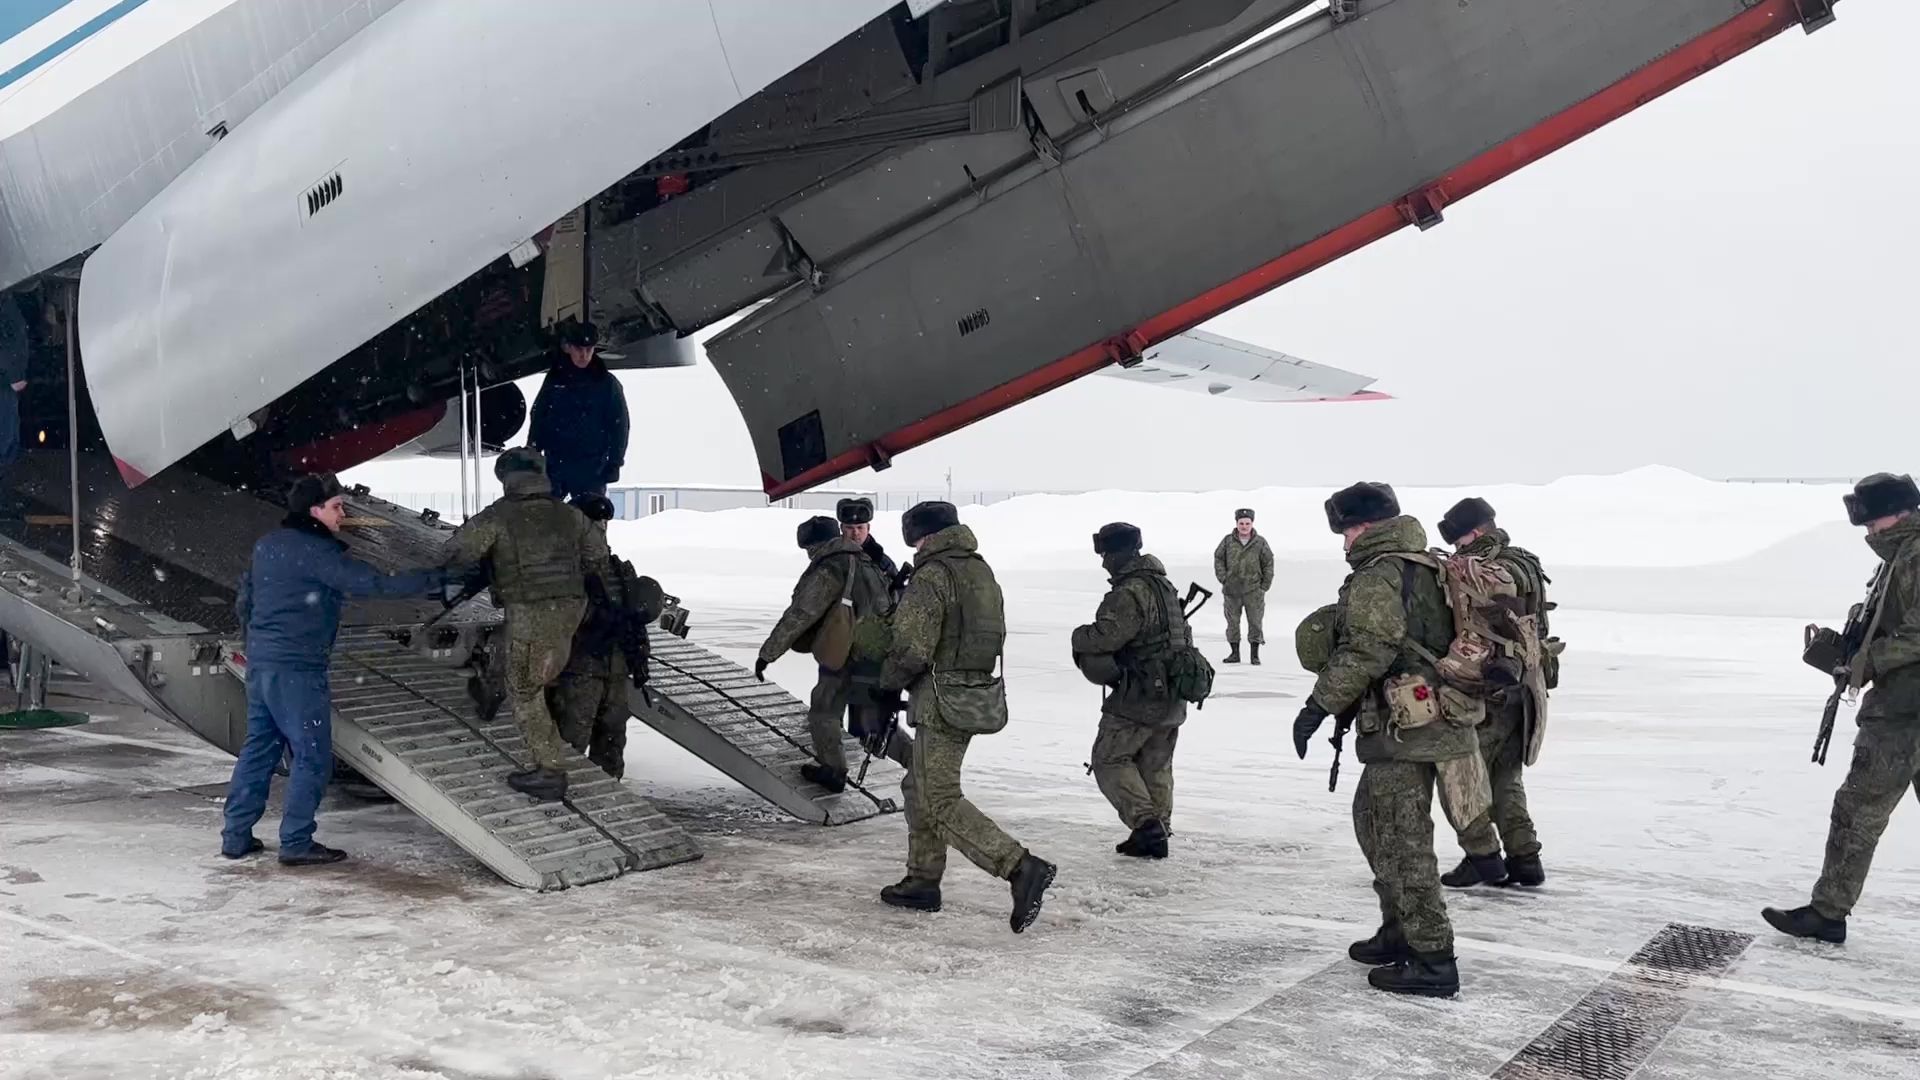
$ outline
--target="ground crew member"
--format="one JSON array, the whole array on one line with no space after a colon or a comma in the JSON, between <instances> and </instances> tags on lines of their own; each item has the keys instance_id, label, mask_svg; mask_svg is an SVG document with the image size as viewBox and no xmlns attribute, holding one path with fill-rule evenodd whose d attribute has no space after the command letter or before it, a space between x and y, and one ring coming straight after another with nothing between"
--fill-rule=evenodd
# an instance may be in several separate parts
<instances>
[{"instance_id":1,"label":"ground crew member","mask_svg":"<svg viewBox=\"0 0 1920 1080\"><path fill-rule=\"evenodd\" d=\"M1254 530L1254 510L1243 508L1235 511L1236 528L1221 540L1214 554L1214 570L1222 591L1230 650L1224 662L1230 664L1240 663L1241 613L1246 615L1251 664L1260 665L1260 647L1264 642L1263 624L1266 594L1271 587L1274 574L1274 557L1268 542Z\"/></svg>"},{"instance_id":2,"label":"ground crew member","mask_svg":"<svg viewBox=\"0 0 1920 1080\"><path fill-rule=\"evenodd\" d=\"M973 736L1000 731L1009 719L1003 683L997 672L1004 650L1005 628L1002 592L970 529L960 523L955 506L945 502L922 502L903 514L903 538L917 550L916 570L894 614L893 640L874 699L889 716L900 711L900 692L911 692L908 721L916 730L903 794L909 806L907 875L880 892L888 905L931 911L941 908L940 886L949 845L986 872L1011 883L1010 928L1020 934L1036 919L1057 867L1034 856L967 800L960 785L964 755Z\"/></svg>"},{"instance_id":3,"label":"ground crew member","mask_svg":"<svg viewBox=\"0 0 1920 1080\"><path fill-rule=\"evenodd\" d=\"M860 543L844 535L841 521L819 515L799 525L795 538L810 560L795 587L790 604L763 643L754 666L754 677L764 682L766 668L792 649L812 649L815 636L837 605L848 604L853 626L865 619L886 619L892 607L887 578L863 551ZM879 655L860 655L858 648L849 650L846 660L838 667L817 664L818 679L811 697L808 717L813 750L818 761L801 766L801 775L835 794L845 790L848 773L841 717L851 703L855 728L863 733L881 722L872 709L870 691L878 679ZM863 687L858 701L852 698L856 681Z\"/></svg>"},{"instance_id":4,"label":"ground crew member","mask_svg":"<svg viewBox=\"0 0 1920 1080\"><path fill-rule=\"evenodd\" d=\"M284 753L291 758L280 830L279 862L290 867L331 863L347 858L345 852L314 841L315 815L332 772L330 661L345 599L368 597L423 597L444 586L448 576L438 569L388 575L351 556L337 534L346 516L342 488L331 474L302 477L291 486L282 525L257 541L237 594L236 611L243 629L246 660L247 735L233 770L224 813L221 854L234 860L264 850L251 831L265 812L272 776Z\"/></svg>"},{"instance_id":5,"label":"ground crew member","mask_svg":"<svg viewBox=\"0 0 1920 1080\"><path fill-rule=\"evenodd\" d=\"M1781 933L1838 944L1846 939L1846 922L1863 889L1874 853L1893 811L1910 790L1920 796L1920 512L1920 489L1909 476L1880 473L1863 478L1844 499L1851 524L1866 528L1866 542L1885 565L1888 578L1876 609L1866 613L1867 625L1849 675L1852 688L1868 687L1856 717L1858 728L1850 770L1834 798L1823 866L1808 905L1788 910L1765 908L1762 917Z\"/></svg>"},{"instance_id":6,"label":"ground crew member","mask_svg":"<svg viewBox=\"0 0 1920 1080\"><path fill-rule=\"evenodd\" d=\"M1458 867L1441 877L1444 886L1462 888L1481 884L1537 886L1545 882L1540 843L1528 811L1523 776L1530 734L1524 688L1515 687L1489 701L1487 721L1477 729L1478 745L1489 775L1492 800L1489 810L1458 834L1466 856ZM1537 616L1542 640L1548 635L1547 578L1536 555L1511 544L1509 535L1496 524L1494 507L1478 497L1461 500L1450 509L1437 526L1443 540L1462 553L1496 564L1511 573L1526 614Z\"/></svg>"},{"instance_id":7,"label":"ground crew member","mask_svg":"<svg viewBox=\"0 0 1920 1080\"><path fill-rule=\"evenodd\" d=\"M456 566L491 565L493 595L505 611L507 694L533 760L532 767L508 774L508 785L541 801L563 800L567 792L566 749L545 697L567 664L572 641L585 613L588 575L606 581L609 554L603 533L575 508L555 499L540 452L518 447L500 455L494 468L505 494L461 526L444 544L444 563Z\"/></svg>"},{"instance_id":8,"label":"ground crew member","mask_svg":"<svg viewBox=\"0 0 1920 1080\"><path fill-rule=\"evenodd\" d=\"M1122 856L1166 858L1173 791L1173 759L1180 727L1186 718L1186 702L1174 693L1166 672L1175 650L1192 644L1176 590L1159 559L1143 553L1141 529L1126 523L1111 523L1093 535L1094 548L1109 576L1111 588L1100 604L1093 623L1074 629L1070 642L1076 657L1109 657L1115 679L1103 696L1101 721L1092 750L1091 770L1100 789L1132 832L1115 850Z\"/></svg>"},{"instance_id":9,"label":"ground crew member","mask_svg":"<svg viewBox=\"0 0 1920 1080\"><path fill-rule=\"evenodd\" d=\"M589 581L587 614L576 631L567 663L548 698L562 739L616 780L623 777L630 690L647 684L648 623L656 614L661 601L657 586L639 578L626 560L610 554L607 573L596 590ZM604 535L615 510L606 496L580 496L571 502Z\"/></svg>"},{"instance_id":10,"label":"ground crew member","mask_svg":"<svg viewBox=\"0 0 1920 1080\"><path fill-rule=\"evenodd\" d=\"M559 326L561 351L552 364L531 409L528 446L544 453L553 496L563 500L579 494L605 495L608 484L618 480L629 443L629 415L622 385L597 355L598 337L595 324L570 319Z\"/></svg>"},{"instance_id":11,"label":"ground crew member","mask_svg":"<svg viewBox=\"0 0 1920 1080\"><path fill-rule=\"evenodd\" d=\"M1353 960L1377 966L1368 976L1373 987L1395 993L1450 997L1458 988L1453 936L1438 876L1431 813L1439 762L1471 758L1477 752L1472 730L1439 716L1442 681L1427 656L1445 655L1455 632L1442 585L1433 569L1391 556L1426 552L1427 535L1417 520L1401 515L1395 492L1386 484L1360 483L1338 492L1325 502L1329 527L1343 536L1351 572L1341 588L1334 614L1334 648L1294 726L1295 747L1303 759L1311 737L1328 716L1355 709L1359 758L1364 767L1352 806L1356 836L1373 872L1382 913L1381 930L1348 949Z\"/></svg>"}]
</instances>

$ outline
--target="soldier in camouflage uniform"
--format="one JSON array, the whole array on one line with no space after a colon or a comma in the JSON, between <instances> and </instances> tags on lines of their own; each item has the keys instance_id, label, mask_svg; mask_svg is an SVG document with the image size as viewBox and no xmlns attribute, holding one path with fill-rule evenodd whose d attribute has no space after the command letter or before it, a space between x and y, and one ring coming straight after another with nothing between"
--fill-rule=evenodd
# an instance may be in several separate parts
<instances>
[{"instance_id":1,"label":"soldier in camouflage uniform","mask_svg":"<svg viewBox=\"0 0 1920 1080\"><path fill-rule=\"evenodd\" d=\"M587 613L574 637L568 663L549 694L549 705L564 740L615 779L623 778L627 723L630 716L629 689L646 685L647 623L656 615L660 599L657 585L636 575L630 563L610 554L607 573L596 589L590 581ZM604 537L615 508L606 496L582 495L570 501Z\"/></svg>"},{"instance_id":2,"label":"soldier in camouflage uniform","mask_svg":"<svg viewBox=\"0 0 1920 1080\"><path fill-rule=\"evenodd\" d=\"M1447 887L1463 888L1481 884L1539 886L1546 878L1539 854L1541 846L1527 806L1523 775L1529 735L1525 691L1516 687L1489 702L1487 722L1478 729L1478 745L1491 781L1491 808L1458 834L1466 856L1457 867L1440 878ZM1451 508L1437 526L1443 540L1462 553L1496 564L1511 573L1527 614L1536 615L1543 640L1548 634L1547 578L1536 555L1511 544L1509 535L1496 525L1494 508L1484 499L1468 497Z\"/></svg>"},{"instance_id":3,"label":"soldier in camouflage uniform","mask_svg":"<svg viewBox=\"0 0 1920 1080\"><path fill-rule=\"evenodd\" d=\"M1448 997L1458 990L1453 937L1438 876L1430 809L1443 764L1453 761L1477 761L1473 730L1438 715L1440 676L1420 650L1435 656L1446 653L1455 631L1439 576L1429 567L1393 556L1426 551L1427 535L1417 520L1400 515L1397 499L1388 485L1360 483L1336 493L1325 505L1331 530L1344 536L1350 572L1334 611L1334 647L1294 725L1295 749L1304 759L1310 738L1329 715L1353 712L1359 736L1357 755L1364 766L1353 805L1354 830L1374 875L1383 924L1373 937L1350 946L1351 958L1377 967L1368 975L1371 986L1392 992Z\"/></svg>"},{"instance_id":4,"label":"soldier in camouflage uniform","mask_svg":"<svg viewBox=\"0 0 1920 1080\"><path fill-rule=\"evenodd\" d=\"M889 716L899 711L901 690L912 693L907 720L916 730L903 794L908 802L909 848L906 878L881 890L881 899L890 906L939 911L947 848L954 847L981 869L1010 883L1012 906L1009 922L1014 933L1021 933L1037 918L1056 866L1034 856L967 800L960 787L964 755L973 736L1000 731L1009 720L1003 684L996 673L1004 651L1005 628L1002 592L990 567L978 553L976 539L949 502L924 502L903 515L903 536L917 551L916 570L895 612L892 644L873 700Z\"/></svg>"},{"instance_id":5,"label":"soldier in camouflage uniform","mask_svg":"<svg viewBox=\"0 0 1920 1080\"><path fill-rule=\"evenodd\" d=\"M548 707L546 692L558 679L567 662L572 640L585 612L588 574L605 579L609 554L604 536L576 509L554 498L540 452L518 447L499 456L494 470L504 489L503 497L463 524L445 543L443 562L452 566L491 565L493 595L505 610L505 679L508 696L534 762L533 767L509 774L508 785L543 802L566 797L566 747Z\"/></svg>"},{"instance_id":6,"label":"soldier in camouflage uniform","mask_svg":"<svg viewBox=\"0 0 1920 1080\"><path fill-rule=\"evenodd\" d=\"M1158 859L1167 857L1173 793L1173 757L1187 708L1164 677L1164 666L1175 650L1192 643L1177 593L1159 560L1143 553L1142 531L1128 523L1112 523L1094 535L1094 548L1110 578L1111 587L1099 606L1093 623L1074 629L1070 642L1078 664L1101 663L1115 677L1107 686L1091 763L1093 777L1132 834L1114 849L1121 855ZM1144 669L1160 663L1163 677L1155 681Z\"/></svg>"},{"instance_id":7,"label":"soldier in camouflage uniform","mask_svg":"<svg viewBox=\"0 0 1920 1080\"><path fill-rule=\"evenodd\" d=\"M1846 939L1846 922L1863 889L1875 850L1896 806L1912 791L1920 797L1920 512L1920 489L1909 476L1880 473L1862 479L1845 499L1851 524L1867 528L1866 541L1890 573L1877 609L1870 614L1865 637L1847 674L1852 688L1868 687L1857 714L1858 728L1850 770L1834 799L1823 867L1808 905L1788 910L1765 908L1762 917L1781 933L1838 944Z\"/></svg>"},{"instance_id":8,"label":"soldier in camouflage uniform","mask_svg":"<svg viewBox=\"0 0 1920 1080\"><path fill-rule=\"evenodd\" d=\"M765 682L765 669L789 651L810 649L814 634L835 604L850 602L855 623L863 619L885 620L893 609L888 579L863 549L861 543L844 535L840 521L819 515L799 525L796 540L810 561L795 587L790 604L764 642L754 666L754 676ZM848 772L841 718L851 705L854 728L863 733L881 723L870 703L882 657L864 655L857 646L841 669L818 666L818 679L811 697L808 718L813 749L818 761L801 766L804 778L835 793L845 790ZM903 756L907 748L903 745L896 751Z\"/></svg>"},{"instance_id":9,"label":"soldier in camouflage uniform","mask_svg":"<svg viewBox=\"0 0 1920 1080\"><path fill-rule=\"evenodd\" d=\"M1241 617L1243 610L1246 617L1251 664L1260 665L1260 648L1264 641L1263 625L1266 594L1271 587L1274 575L1274 557L1268 542L1254 530L1254 510L1243 508L1236 511L1236 527L1217 546L1214 555L1214 570L1222 592L1230 650L1223 663L1234 664L1240 663Z\"/></svg>"}]
</instances>

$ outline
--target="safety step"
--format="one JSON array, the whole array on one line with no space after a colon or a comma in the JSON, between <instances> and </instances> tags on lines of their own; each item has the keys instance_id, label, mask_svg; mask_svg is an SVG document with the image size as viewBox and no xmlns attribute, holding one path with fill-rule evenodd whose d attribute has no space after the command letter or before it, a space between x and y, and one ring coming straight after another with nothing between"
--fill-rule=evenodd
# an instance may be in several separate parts
<instances>
[{"instance_id":1,"label":"safety step","mask_svg":"<svg viewBox=\"0 0 1920 1080\"><path fill-rule=\"evenodd\" d=\"M759 682L747 669L685 639L658 632L652 638L649 694L631 693L633 715L783 811L803 820L824 825L845 824L900 810L899 784L904 772L887 760L872 760L863 783L836 794L802 778L799 767L815 760L807 720L807 706L776 684ZM846 757L856 773L866 754L856 739L845 738Z\"/></svg>"},{"instance_id":2,"label":"safety step","mask_svg":"<svg viewBox=\"0 0 1920 1080\"><path fill-rule=\"evenodd\" d=\"M614 780L583 757L569 755L569 796L560 803L540 803L507 787L504 777L531 761L523 739L505 711L490 724L479 721L461 670L436 663L402 645L388 628L359 627L343 630L337 643L331 676L335 716L335 750L343 759L513 885L545 891L606 880L630 871L655 869L700 857L693 839L629 786Z\"/></svg>"}]
</instances>

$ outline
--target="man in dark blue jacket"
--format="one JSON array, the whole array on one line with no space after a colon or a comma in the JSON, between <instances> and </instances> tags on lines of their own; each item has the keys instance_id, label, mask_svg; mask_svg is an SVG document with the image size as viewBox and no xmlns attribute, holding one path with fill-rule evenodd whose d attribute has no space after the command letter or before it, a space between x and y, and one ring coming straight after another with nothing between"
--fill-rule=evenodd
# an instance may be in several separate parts
<instances>
[{"instance_id":1,"label":"man in dark blue jacket","mask_svg":"<svg viewBox=\"0 0 1920 1080\"><path fill-rule=\"evenodd\" d=\"M248 732L234 770L227 799L221 853L228 858L241 858L264 849L251 830L264 814L273 770L286 750L292 758L280 831L279 862L296 867L341 861L346 853L313 841L315 814L332 770L329 660L347 597L422 596L445 585L447 572L435 569L390 576L347 554L347 545L336 537L345 516L341 485L331 474L302 477L288 492L288 514L280 527L256 542L249 571L241 581L236 606L244 631L247 660Z\"/></svg>"},{"instance_id":2,"label":"man in dark blue jacket","mask_svg":"<svg viewBox=\"0 0 1920 1080\"><path fill-rule=\"evenodd\" d=\"M629 437L629 417L622 385L597 356L597 329L593 323L568 320L559 330L563 353L549 371L532 407L528 446L542 451L555 498L566 500L578 495L605 495L608 484L618 479L626 454Z\"/></svg>"}]
</instances>

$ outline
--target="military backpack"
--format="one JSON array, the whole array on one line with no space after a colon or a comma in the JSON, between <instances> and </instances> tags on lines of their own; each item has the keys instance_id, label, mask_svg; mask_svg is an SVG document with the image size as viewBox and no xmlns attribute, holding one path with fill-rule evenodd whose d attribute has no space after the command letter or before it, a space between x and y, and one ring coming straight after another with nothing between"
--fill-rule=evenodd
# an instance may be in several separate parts
<instances>
[{"instance_id":1,"label":"military backpack","mask_svg":"<svg viewBox=\"0 0 1920 1080\"><path fill-rule=\"evenodd\" d=\"M1138 644L1117 656L1123 679L1144 680L1149 697L1183 700L1199 709L1210 694L1215 674L1212 665L1192 643L1191 630L1179 605L1178 595L1170 581L1164 575L1148 571L1138 571L1127 576L1144 580L1155 601L1156 615L1155 629Z\"/></svg>"}]
</instances>

